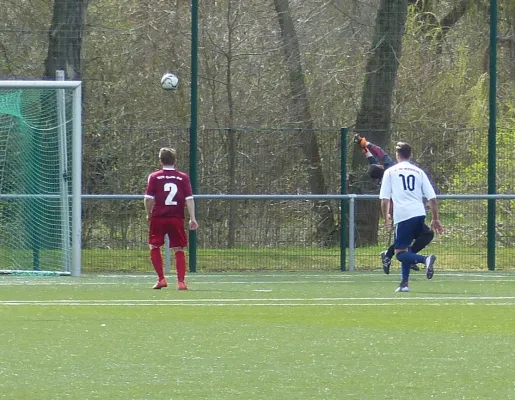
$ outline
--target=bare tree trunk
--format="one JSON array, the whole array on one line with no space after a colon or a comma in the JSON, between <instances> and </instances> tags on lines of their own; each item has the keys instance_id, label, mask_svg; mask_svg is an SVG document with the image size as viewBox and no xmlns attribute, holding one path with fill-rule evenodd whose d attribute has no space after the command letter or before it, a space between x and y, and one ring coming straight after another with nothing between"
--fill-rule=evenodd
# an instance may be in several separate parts
<instances>
[{"instance_id":1,"label":"bare tree trunk","mask_svg":"<svg viewBox=\"0 0 515 400\"><path fill-rule=\"evenodd\" d=\"M81 61L83 34L88 4L88 0L54 0L52 22L49 32L49 42L44 74L46 79L55 79L55 74L56 70L64 70L66 79L71 80L81 80L82 65Z\"/></svg>"},{"instance_id":2,"label":"bare tree trunk","mask_svg":"<svg viewBox=\"0 0 515 400\"><path fill-rule=\"evenodd\" d=\"M47 57L44 63L44 79L56 80L56 70L64 70L66 80L81 80L82 59L82 43L88 0L54 0L51 26L48 32L49 39ZM41 154L36 163L43 173L50 177L50 181L55 185L54 191L58 193L59 177L59 170L50 161L45 160L46 154L52 154L45 147L58 140L57 128L46 132L47 140L42 142L39 134L33 138L35 146ZM51 97L42 92L42 98L41 105L48 116L48 125L57 127L57 116L56 112L57 106L57 94L54 90ZM45 230L44 234L48 237L53 237L49 242L60 243L59 234L60 224L56 223L51 227L45 228L38 227L34 231L34 236L40 236L44 233L39 230ZM61 216L59 211L60 203L57 199L54 204L46 209L39 208L38 212L45 214L55 221L60 221ZM40 244L35 239L33 249L34 259L38 258Z\"/></svg>"},{"instance_id":3,"label":"bare tree trunk","mask_svg":"<svg viewBox=\"0 0 515 400\"><path fill-rule=\"evenodd\" d=\"M233 40L234 26L238 22L239 10L237 9L233 18L232 3L233 0L228 1L227 19L229 29L228 34L228 49L226 55L227 59L226 82L226 86L228 105L228 117L225 122L227 135L227 154L228 162L227 167L228 176L229 180L228 185L228 193L236 193L237 141L236 132L233 125L234 117L234 109L232 77L233 49ZM236 226L238 207L237 201L229 200L228 231L227 244L228 248L234 248L236 237Z\"/></svg>"},{"instance_id":4,"label":"bare tree trunk","mask_svg":"<svg viewBox=\"0 0 515 400\"><path fill-rule=\"evenodd\" d=\"M401 55L402 39L406 21L408 0L381 0L376 19L375 32L369 58L367 64L361 106L356 119L355 131L384 148L390 139L391 107L397 72ZM380 213L379 203L375 201L364 201L358 205L358 212L356 216L357 236L357 245L377 244L378 236L378 224ZM365 174L349 177L349 193L370 193L377 192L377 188L372 189L370 185L363 183L371 181ZM355 146L352 163L352 170L357 171L361 165L366 163L360 149Z\"/></svg>"},{"instance_id":5,"label":"bare tree trunk","mask_svg":"<svg viewBox=\"0 0 515 400\"><path fill-rule=\"evenodd\" d=\"M236 156L237 142L235 130L232 127L227 130L228 140L227 144L228 146L228 161L229 193L236 193L236 165L237 167ZM234 200L229 200L228 230L228 240L227 244L228 248L234 248L236 237L236 227L238 208L238 202Z\"/></svg>"},{"instance_id":6,"label":"bare tree trunk","mask_svg":"<svg viewBox=\"0 0 515 400\"><path fill-rule=\"evenodd\" d=\"M323 173L317 139L313 129L314 128L301 61L300 48L296 32L290 12L288 0L274 0L275 7L278 17L281 32L282 48L292 94L292 115L299 130L298 139L307 164L308 174L308 182L311 193L316 194L327 194L327 189ZM330 202L326 201L314 201L314 210L317 220L317 240L323 245L331 245L337 243L337 230L335 226L334 214Z\"/></svg>"}]
</instances>

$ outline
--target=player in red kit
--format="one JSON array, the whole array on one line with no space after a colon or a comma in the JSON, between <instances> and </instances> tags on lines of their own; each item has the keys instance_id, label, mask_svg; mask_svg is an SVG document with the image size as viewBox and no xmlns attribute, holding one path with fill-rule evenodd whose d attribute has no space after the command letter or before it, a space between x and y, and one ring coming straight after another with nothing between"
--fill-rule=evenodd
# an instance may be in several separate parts
<instances>
[{"instance_id":1,"label":"player in red kit","mask_svg":"<svg viewBox=\"0 0 515 400\"><path fill-rule=\"evenodd\" d=\"M164 274L161 248L165 241L165 235L168 234L170 247L174 252L175 263L177 276L177 290L188 290L185 282L186 266L186 261L184 249L187 245L187 238L184 223L185 215L184 208L188 208L189 220L189 229L194 230L199 227L195 217L195 206L189 176L175 168L177 158L175 149L161 148L159 152L159 158L162 169L149 175L144 201L147 217L150 223L149 230L150 259L158 277L157 282L152 289L160 289L168 286Z\"/></svg>"}]
</instances>

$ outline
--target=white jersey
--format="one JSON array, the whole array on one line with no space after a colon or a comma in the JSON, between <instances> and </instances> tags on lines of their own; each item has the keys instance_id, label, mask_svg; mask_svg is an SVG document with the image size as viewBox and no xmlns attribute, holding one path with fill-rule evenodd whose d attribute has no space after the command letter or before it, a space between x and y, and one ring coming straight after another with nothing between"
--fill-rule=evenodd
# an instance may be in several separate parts
<instances>
[{"instance_id":1,"label":"white jersey","mask_svg":"<svg viewBox=\"0 0 515 400\"><path fill-rule=\"evenodd\" d=\"M393 203L393 220L394 224L419 216L425 216L426 214L423 198L430 200L436 197L435 192L425 172L416 166L407 161L403 161L392 166L385 171L382 181L379 198L382 199L390 199Z\"/></svg>"}]
</instances>

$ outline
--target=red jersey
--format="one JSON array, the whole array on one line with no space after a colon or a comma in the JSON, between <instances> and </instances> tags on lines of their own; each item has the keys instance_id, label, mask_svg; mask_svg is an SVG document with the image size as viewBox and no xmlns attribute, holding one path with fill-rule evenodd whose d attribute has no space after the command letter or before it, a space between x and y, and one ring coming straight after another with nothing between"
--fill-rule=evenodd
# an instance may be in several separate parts
<instances>
[{"instance_id":1,"label":"red jersey","mask_svg":"<svg viewBox=\"0 0 515 400\"><path fill-rule=\"evenodd\" d=\"M185 219L184 211L186 200L193 198L192 189L188 175L171 167L162 167L164 168L149 175L145 194L145 198L152 198L155 202L152 211L151 217L175 217Z\"/></svg>"}]
</instances>

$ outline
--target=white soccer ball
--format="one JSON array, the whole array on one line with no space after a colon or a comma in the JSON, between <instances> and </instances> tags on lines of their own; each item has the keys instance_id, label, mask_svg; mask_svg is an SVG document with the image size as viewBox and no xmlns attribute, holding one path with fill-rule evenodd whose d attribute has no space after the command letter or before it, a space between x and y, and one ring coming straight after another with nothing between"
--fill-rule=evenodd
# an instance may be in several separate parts
<instances>
[{"instance_id":1,"label":"white soccer ball","mask_svg":"<svg viewBox=\"0 0 515 400\"><path fill-rule=\"evenodd\" d=\"M175 74L171 73L166 73L161 77L161 82L163 89L168 90L176 90L178 86L179 82L178 78Z\"/></svg>"}]
</instances>

